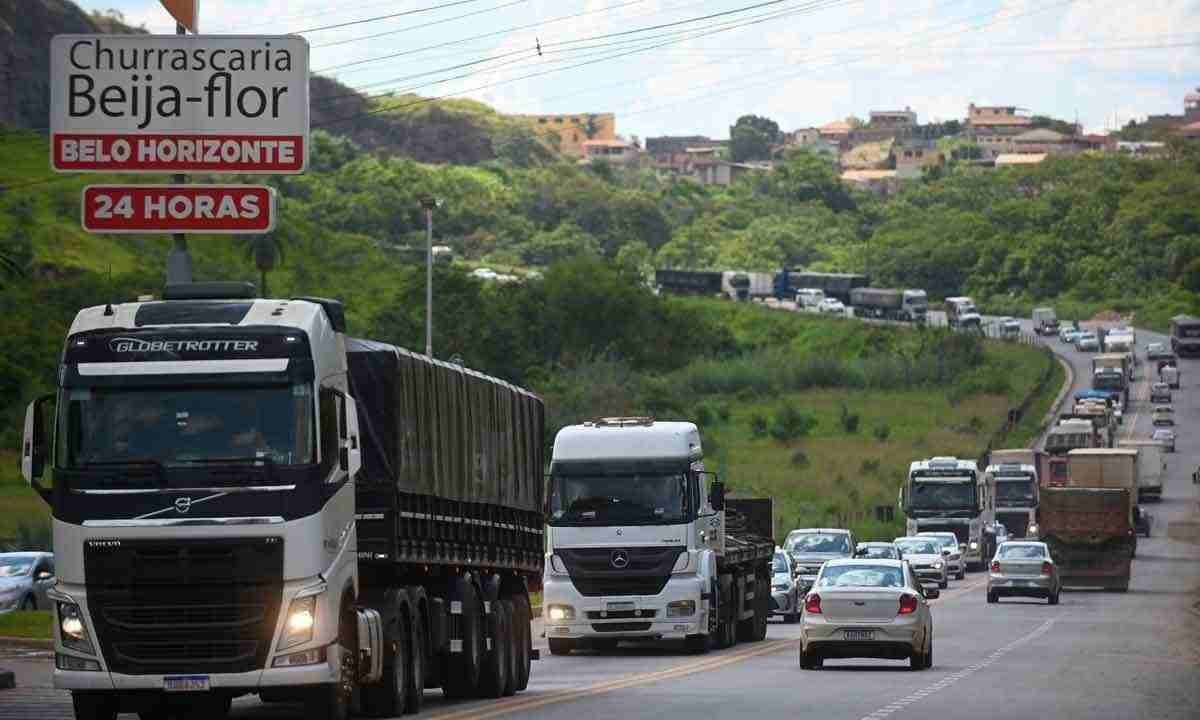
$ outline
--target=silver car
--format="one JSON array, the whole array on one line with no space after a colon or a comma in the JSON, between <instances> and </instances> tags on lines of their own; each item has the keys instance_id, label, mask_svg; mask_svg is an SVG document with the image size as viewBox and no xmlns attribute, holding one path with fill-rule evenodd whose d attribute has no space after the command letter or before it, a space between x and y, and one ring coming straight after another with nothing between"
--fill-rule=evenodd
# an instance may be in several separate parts
<instances>
[{"instance_id":1,"label":"silver car","mask_svg":"<svg viewBox=\"0 0 1200 720\"><path fill-rule=\"evenodd\" d=\"M934 538L924 537L905 537L894 540L894 544L900 549L904 560L910 563L913 571L922 583L934 583L943 589L947 588L949 583L949 569L942 552L941 542Z\"/></svg>"},{"instance_id":2,"label":"silver car","mask_svg":"<svg viewBox=\"0 0 1200 720\"><path fill-rule=\"evenodd\" d=\"M864 658L907 659L914 670L931 668L933 661L933 628L928 599L938 597L938 590L924 588L905 561L885 559L831 560L824 565L812 590L806 595L801 632L800 664L803 669L820 669L826 659Z\"/></svg>"},{"instance_id":3,"label":"silver car","mask_svg":"<svg viewBox=\"0 0 1200 720\"><path fill-rule=\"evenodd\" d=\"M1061 588L1060 574L1045 543L1026 541L1010 541L999 545L990 565L987 589L987 603L997 603L1002 596L1045 597L1050 605L1058 605Z\"/></svg>"},{"instance_id":4,"label":"silver car","mask_svg":"<svg viewBox=\"0 0 1200 720\"><path fill-rule=\"evenodd\" d=\"M1088 331L1080 334L1075 341L1075 346L1078 351L1085 351L1098 352L1100 348L1098 336L1093 332Z\"/></svg>"},{"instance_id":5,"label":"silver car","mask_svg":"<svg viewBox=\"0 0 1200 720\"><path fill-rule=\"evenodd\" d=\"M1176 433L1173 429L1165 427L1155 428L1152 434L1151 439L1163 445L1166 452L1174 453L1176 445Z\"/></svg>"},{"instance_id":6,"label":"silver car","mask_svg":"<svg viewBox=\"0 0 1200 720\"><path fill-rule=\"evenodd\" d=\"M802 609L802 592L793 573L790 556L780 548L776 548L772 566L772 602L771 615L781 615L785 623L793 623L798 620Z\"/></svg>"},{"instance_id":7,"label":"silver car","mask_svg":"<svg viewBox=\"0 0 1200 720\"><path fill-rule=\"evenodd\" d=\"M46 552L18 552L16 553L0 553L0 613L15 610L31 610L50 608L50 603L45 593L56 583L53 554Z\"/></svg>"},{"instance_id":8,"label":"silver car","mask_svg":"<svg viewBox=\"0 0 1200 720\"><path fill-rule=\"evenodd\" d=\"M1150 401L1153 403L1163 403L1170 404L1172 401L1172 395L1170 386L1164 382L1157 382L1152 384L1150 392Z\"/></svg>"},{"instance_id":9,"label":"silver car","mask_svg":"<svg viewBox=\"0 0 1200 720\"><path fill-rule=\"evenodd\" d=\"M848 529L806 528L791 531L784 542L783 548L791 556L793 571L802 592L811 587L822 565L828 560L853 557L855 538Z\"/></svg>"},{"instance_id":10,"label":"silver car","mask_svg":"<svg viewBox=\"0 0 1200 720\"><path fill-rule=\"evenodd\" d=\"M962 555L962 548L956 535L952 532L919 532L916 537L929 537L939 540L942 545L942 554L946 561L948 573L952 573L955 579L962 580L966 575L966 565Z\"/></svg>"}]
</instances>

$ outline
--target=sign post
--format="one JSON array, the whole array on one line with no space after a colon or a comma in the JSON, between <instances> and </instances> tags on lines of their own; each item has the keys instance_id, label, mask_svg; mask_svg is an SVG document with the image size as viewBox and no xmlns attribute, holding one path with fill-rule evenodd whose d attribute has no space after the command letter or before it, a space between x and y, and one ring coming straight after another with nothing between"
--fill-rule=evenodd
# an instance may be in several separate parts
<instances>
[{"instance_id":1,"label":"sign post","mask_svg":"<svg viewBox=\"0 0 1200 720\"><path fill-rule=\"evenodd\" d=\"M177 233L172 236L172 248L168 256L167 263L166 281L168 285L192 282L193 277L191 256L188 248L186 235L182 233ZM164 3L170 13L177 19L176 26L176 35L185 35L187 30L181 17L191 19L193 32L197 32L194 3L190 3L190 8L172 7ZM187 176L183 174L175 174L174 183L181 185L187 183Z\"/></svg>"}]
</instances>

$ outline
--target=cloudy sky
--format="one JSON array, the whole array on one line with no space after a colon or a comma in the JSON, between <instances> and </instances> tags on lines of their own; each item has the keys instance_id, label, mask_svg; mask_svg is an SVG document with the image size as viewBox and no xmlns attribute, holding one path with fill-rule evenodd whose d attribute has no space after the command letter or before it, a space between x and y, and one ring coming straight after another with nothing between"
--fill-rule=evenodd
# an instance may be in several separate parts
<instances>
[{"instance_id":1,"label":"cloudy sky","mask_svg":"<svg viewBox=\"0 0 1200 720\"><path fill-rule=\"evenodd\" d=\"M477 98L510 113L614 112L623 135L702 134L724 138L735 117L750 112L771 117L787 130L878 110L911 107L922 121L964 117L967 103L1013 105L1081 123L1095 132L1150 114L1181 112L1184 95L1200 84L1200 0L625 0L199 0L201 32L256 34L300 33L310 41L312 69L372 94L402 91ZM84 0L86 10L118 9L129 22L155 32L173 32L173 23L157 0Z\"/></svg>"}]
</instances>

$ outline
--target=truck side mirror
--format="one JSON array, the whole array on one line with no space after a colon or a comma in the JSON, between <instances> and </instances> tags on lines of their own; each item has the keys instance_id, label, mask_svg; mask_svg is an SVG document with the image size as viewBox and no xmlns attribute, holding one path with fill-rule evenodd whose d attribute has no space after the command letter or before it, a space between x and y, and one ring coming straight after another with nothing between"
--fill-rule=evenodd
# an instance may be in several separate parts
<instances>
[{"instance_id":1,"label":"truck side mirror","mask_svg":"<svg viewBox=\"0 0 1200 720\"><path fill-rule=\"evenodd\" d=\"M37 487L36 481L42 477L48 453L44 406L53 399L54 395L44 395L31 402L27 407L22 444L21 459L22 475L28 484Z\"/></svg>"},{"instance_id":2,"label":"truck side mirror","mask_svg":"<svg viewBox=\"0 0 1200 720\"><path fill-rule=\"evenodd\" d=\"M709 505L716 511L722 511L725 507L725 488L723 482L718 479L711 482L708 499Z\"/></svg>"}]
</instances>

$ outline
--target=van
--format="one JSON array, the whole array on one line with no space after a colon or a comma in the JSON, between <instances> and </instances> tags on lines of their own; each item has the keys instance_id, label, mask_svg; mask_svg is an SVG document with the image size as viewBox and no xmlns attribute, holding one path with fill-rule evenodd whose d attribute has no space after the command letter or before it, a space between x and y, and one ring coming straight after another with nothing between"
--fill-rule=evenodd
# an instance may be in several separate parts
<instances>
[{"instance_id":1,"label":"van","mask_svg":"<svg viewBox=\"0 0 1200 720\"><path fill-rule=\"evenodd\" d=\"M797 309L811 310L815 311L817 307L825 297L823 290L814 288L802 288L797 290L795 298Z\"/></svg>"}]
</instances>

